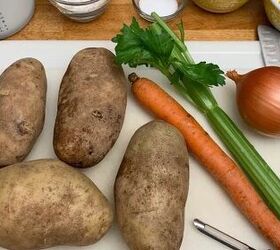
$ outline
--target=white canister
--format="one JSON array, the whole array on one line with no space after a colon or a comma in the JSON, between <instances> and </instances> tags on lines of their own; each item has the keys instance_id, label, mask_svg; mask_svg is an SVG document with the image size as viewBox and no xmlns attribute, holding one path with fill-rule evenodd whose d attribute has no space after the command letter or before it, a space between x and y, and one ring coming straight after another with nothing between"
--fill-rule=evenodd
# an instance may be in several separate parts
<instances>
[{"instance_id":1,"label":"white canister","mask_svg":"<svg viewBox=\"0 0 280 250\"><path fill-rule=\"evenodd\" d=\"M33 15L34 11L35 4L35 0L0 0L0 39L3 39L14 34L24 27L29 21Z\"/></svg>"}]
</instances>

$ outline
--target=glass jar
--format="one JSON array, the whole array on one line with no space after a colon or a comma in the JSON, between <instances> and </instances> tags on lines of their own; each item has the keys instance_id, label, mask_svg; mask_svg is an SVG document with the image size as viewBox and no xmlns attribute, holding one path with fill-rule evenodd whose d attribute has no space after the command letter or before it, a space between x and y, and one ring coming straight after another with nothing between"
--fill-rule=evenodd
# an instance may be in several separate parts
<instances>
[{"instance_id":1,"label":"glass jar","mask_svg":"<svg viewBox=\"0 0 280 250\"><path fill-rule=\"evenodd\" d=\"M156 12L163 20L167 21L172 19L177 16L180 11L184 8L187 0L133 0L133 4L136 10L141 17L149 21L153 21L153 17L151 15L152 12Z\"/></svg>"},{"instance_id":2,"label":"glass jar","mask_svg":"<svg viewBox=\"0 0 280 250\"><path fill-rule=\"evenodd\" d=\"M49 0L61 13L73 20L81 22L87 22L92 20L103 14L110 0Z\"/></svg>"}]
</instances>

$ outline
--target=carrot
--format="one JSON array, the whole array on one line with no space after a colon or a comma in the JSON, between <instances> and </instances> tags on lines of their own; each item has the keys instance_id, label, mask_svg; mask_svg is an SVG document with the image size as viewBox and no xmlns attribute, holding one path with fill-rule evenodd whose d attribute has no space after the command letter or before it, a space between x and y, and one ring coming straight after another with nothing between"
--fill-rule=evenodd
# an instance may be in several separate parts
<instances>
[{"instance_id":1,"label":"carrot","mask_svg":"<svg viewBox=\"0 0 280 250\"><path fill-rule=\"evenodd\" d=\"M267 206L252 186L247 178L236 164L215 142L192 116L174 99L155 83L148 79L144 78L140 78L134 73L129 76L129 79L132 84L132 91L137 100L146 108L152 112L156 117L165 121L178 128L184 136L187 145L190 151L217 181L229 195L233 202L257 229L273 244L280 250L280 222L277 218Z\"/></svg>"}]
</instances>

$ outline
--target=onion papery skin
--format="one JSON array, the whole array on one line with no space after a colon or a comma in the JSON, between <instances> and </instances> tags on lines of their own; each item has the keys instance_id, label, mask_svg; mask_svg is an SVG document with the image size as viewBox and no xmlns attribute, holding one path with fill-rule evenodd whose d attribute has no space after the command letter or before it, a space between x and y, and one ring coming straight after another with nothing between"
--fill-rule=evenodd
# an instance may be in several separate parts
<instances>
[{"instance_id":1,"label":"onion papery skin","mask_svg":"<svg viewBox=\"0 0 280 250\"><path fill-rule=\"evenodd\" d=\"M272 66L265 67L254 70L244 75L240 75L235 71L231 71L227 73L227 76L236 82L237 92L236 97L239 113L248 125L261 133L269 136L278 137L280 136L280 67Z\"/></svg>"}]
</instances>

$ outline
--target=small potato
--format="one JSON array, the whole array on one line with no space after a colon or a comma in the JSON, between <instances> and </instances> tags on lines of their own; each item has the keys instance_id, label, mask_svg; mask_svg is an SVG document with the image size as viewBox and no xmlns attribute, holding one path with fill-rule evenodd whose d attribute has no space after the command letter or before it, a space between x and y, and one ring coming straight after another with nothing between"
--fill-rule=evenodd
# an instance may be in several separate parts
<instances>
[{"instance_id":1,"label":"small potato","mask_svg":"<svg viewBox=\"0 0 280 250\"><path fill-rule=\"evenodd\" d=\"M94 166L101 161L112 147L117 139L121 130L124 118L127 100L127 93L126 80L122 68L115 63L115 56L108 50L104 48L87 48L76 54L72 60L64 77L60 88L58 104L58 110L55 127L54 136L54 148L58 158L73 166L82 168Z\"/></svg>"},{"instance_id":2,"label":"small potato","mask_svg":"<svg viewBox=\"0 0 280 250\"><path fill-rule=\"evenodd\" d=\"M46 99L47 83L45 71L43 66L38 60L31 58L25 58L16 62L7 68L0 77L0 160L0 167L10 165L21 161L28 155L41 132L44 124Z\"/></svg>"},{"instance_id":3,"label":"small potato","mask_svg":"<svg viewBox=\"0 0 280 250\"><path fill-rule=\"evenodd\" d=\"M188 192L189 171L188 170L188 154L184 139L178 130L174 127L162 121L152 121L139 129L132 138L129 144L120 167L115 183L115 196L117 221L121 231L130 249L135 250L178 250L181 245L184 228L184 210Z\"/></svg>"},{"instance_id":4,"label":"small potato","mask_svg":"<svg viewBox=\"0 0 280 250\"><path fill-rule=\"evenodd\" d=\"M112 223L112 211L106 199L91 180L78 171L62 162L55 160L36 160L38 161L25 162L6 167L0 170L0 246L12 250L23 250L40 249L60 245L72 245L79 246L92 244L99 240L107 231Z\"/></svg>"}]
</instances>

